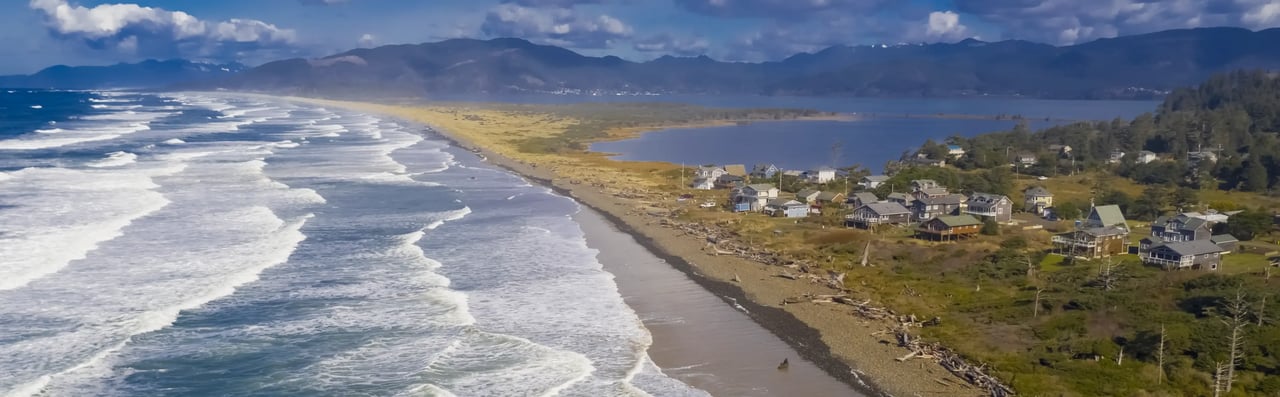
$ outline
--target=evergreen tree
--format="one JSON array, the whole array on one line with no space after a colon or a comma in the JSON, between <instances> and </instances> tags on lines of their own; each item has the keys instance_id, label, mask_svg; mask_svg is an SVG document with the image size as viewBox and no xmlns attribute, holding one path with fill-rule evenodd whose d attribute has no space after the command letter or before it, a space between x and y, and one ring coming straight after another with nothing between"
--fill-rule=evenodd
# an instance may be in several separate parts
<instances>
[{"instance_id":1,"label":"evergreen tree","mask_svg":"<svg viewBox=\"0 0 1280 397\"><path fill-rule=\"evenodd\" d=\"M1267 190L1269 183L1269 179L1266 167L1262 165L1260 161L1252 160L1247 163L1244 168L1244 172L1243 189L1247 191L1260 192Z\"/></svg>"}]
</instances>

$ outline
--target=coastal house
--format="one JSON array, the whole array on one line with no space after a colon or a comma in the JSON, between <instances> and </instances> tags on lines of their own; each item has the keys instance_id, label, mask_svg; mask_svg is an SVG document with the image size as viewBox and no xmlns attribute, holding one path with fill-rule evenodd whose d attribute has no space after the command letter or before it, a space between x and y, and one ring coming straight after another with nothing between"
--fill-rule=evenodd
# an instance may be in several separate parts
<instances>
[{"instance_id":1,"label":"coastal house","mask_svg":"<svg viewBox=\"0 0 1280 397\"><path fill-rule=\"evenodd\" d=\"M716 166L700 166L695 172L694 178L699 179L705 179L713 181L728 173L724 168Z\"/></svg>"},{"instance_id":2,"label":"coastal house","mask_svg":"<svg viewBox=\"0 0 1280 397\"><path fill-rule=\"evenodd\" d=\"M1223 248L1209 240L1193 240L1161 244L1145 252L1140 253L1140 257L1144 263L1159 266L1165 270L1198 269L1217 270L1221 263Z\"/></svg>"},{"instance_id":3,"label":"coastal house","mask_svg":"<svg viewBox=\"0 0 1280 397\"><path fill-rule=\"evenodd\" d=\"M1075 230L1053 236L1054 253L1064 256L1091 259L1106 257L1128 253L1129 242L1128 237L1130 230L1119 207L1116 205L1094 206L1085 220L1077 224Z\"/></svg>"},{"instance_id":4,"label":"coastal house","mask_svg":"<svg viewBox=\"0 0 1280 397\"><path fill-rule=\"evenodd\" d=\"M910 187L912 191L919 191L927 189L944 189L946 188L934 180L930 179L919 179L917 180L912 180L910 183Z\"/></svg>"},{"instance_id":5,"label":"coastal house","mask_svg":"<svg viewBox=\"0 0 1280 397\"><path fill-rule=\"evenodd\" d=\"M806 189L802 190L796 194L796 199L804 203L814 203L822 192L818 190L812 189Z\"/></svg>"},{"instance_id":6,"label":"coastal house","mask_svg":"<svg viewBox=\"0 0 1280 397\"><path fill-rule=\"evenodd\" d=\"M836 176L836 170L828 167L824 167L816 170L807 171L804 176L810 183L823 184L828 183L834 180Z\"/></svg>"},{"instance_id":7,"label":"coastal house","mask_svg":"<svg viewBox=\"0 0 1280 397\"><path fill-rule=\"evenodd\" d=\"M809 206L796 200L772 199L763 208L762 213L774 217L799 218L808 216L809 212Z\"/></svg>"},{"instance_id":8,"label":"coastal house","mask_svg":"<svg viewBox=\"0 0 1280 397\"><path fill-rule=\"evenodd\" d=\"M904 193L892 193L888 195L886 201L897 203L905 207L911 207L915 201L914 197L908 194Z\"/></svg>"},{"instance_id":9,"label":"coastal house","mask_svg":"<svg viewBox=\"0 0 1280 397\"><path fill-rule=\"evenodd\" d=\"M1240 241L1231 234L1221 234L1219 235L1210 236L1210 241L1224 250L1223 254L1227 254L1236 250Z\"/></svg>"},{"instance_id":10,"label":"coastal house","mask_svg":"<svg viewBox=\"0 0 1280 397\"><path fill-rule=\"evenodd\" d=\"M858 192L851 195L846 201L846 205L848 208L855 209L859 207L873 203L880 202L880 200L873 192Z\"/></svg>"},{"instance_id":11,"label":"coastal house","mask_svg":"<svg viewBox=\"0 0 1280 397\"><path fill-rule=\"evenodd\" d=\"M779 189L770 184L751 184L739 189L735 189L731 194L731 201L734 205L735 212L756 211L760 211L768 204L769 200L777 199L779 195Z\"/></svg>"},{"instance_id":12,"label":"coastal house","mask_svg":"<svg viewBox=\"0 0 1280 397\"><path fill-rule=\"evenodd\" d=\"M812 203L815 203L819 206L826 206L830 205L834 203L842 203L845 199L845 194L838 192L825 191L820 193Z\"/></svg>"},{"instance_id":13,"label":"coastal house","mask_svg":"<svg viewBox=\"0 0 1280 397\"><path fill-rule=\"evenodd\" d=\"M748 176L748 174L745 165L739 164L732 164L726 165L724 167L726 174L740 177L744 178Z\"/></svg>"},{"instance_id":14,"label":"coastal house","mask_svg":"<svg viewBox=\"0 0 1280 397\"><path fill-rule=\"evenodd\" d=\"M852 214L846 216L846 226L868 229L883 225L901 225L910 223L911 217L910 210L896 203L888 202L874 202L857 207Z\"/></svg>"},{"instance_id":15,"label":"coastal house","mask_svg":"<svg viewBox=\"0 0 1280 397\"><path fill-rule=\"evenodd\" d=\"M1109 156L1108 163L1112 164L1116 164L1120 163L1125 156L1125 152L1118 150L1113 150Z\"/></svg>"},{"instance_id":16,"label":"coastal house","mask_svg":"<svg viewBox=\"0 0 1280 397\"><path fill-rule=\"evenodd\" d=\"M1015 156L1015 164L1025 167L1030 166L1036 164L1038 160L1035 154L1029 153L1022 153Z\"/></svg>"},{"instance_id":17,"label":"coastal house","mask_svg":"<svg viewBox=\"0 0 1280 397\"><path fill-rule=\"evenodd\" d=\"M1008 196L984 193L975 193L966 200L967 208L964 209L964 213L982 218L991 218L1000 223L1009 223L1012 219L1012 201Z\"/></svg>"},{"instance_id":18,"label":"coastal house","mask_svg":"<svg viewBox=\"0 0 1280 397\"><path fill-rule=\"evenodd\" d=\"M1047 209L1053 207L1053 200L1054 196L1046 189L1040 186L1034 186L1024 190L1024 211L1033 213L1039 216L1045 216Z\"/></svg>"},{"instance_id":19,"label":"coastal house","mask_svg":"<svg viewBox=\"0 0 1280 397\"><path fill-rule=\"evenodd\" d=\"M1052 144L1047 146L1048 152L1056 154L1060 156L1067 157L1072 154L1072 149L1069 145L1057 144Z\"/></svg>"},{"instance_id":20,"label":"coastal house","mask_svg":"<svg viewBox=\"0 0 1280 397\"><path fill-rule=\"evenodd\" d=\"M911 196L917 200L925 198L934 198L946 196L950 194L946 188L930 188L926 189L922 189L911 192Z\"/></svg>"},{"instance_id":21,"label":"coastal house","mask_svg":"<svg viewBox=\"0 0 1280 397\"><path fill-rule=\"evenodd\" d=\"M1151 162L1157 160L1157 156L1154 152L1143 150L1138 152L1135 162L1142 164L1146 164Z\"/></svg>"},{"instance_id":22,"label":"coastal house","mask_svg":"<svg viewBox=\"0 0 1280 397\"><path fill-rule=\"evenodd\" d=\"M918 198L913 202L911 207L913 219L917 221L923 221L942 216L950 216L959 214L961 205L964 201L962 195L947 195L935 197L926 197Z\"/></svg>"},{"instance_id":23,"label":"coastal house","mask_svg":"<svg viewBox=\"0 0 1280 397\"><path fill-rule=\"evenodd\" d=\"M957 158L963 157L966 152L960 145L948 145L947 147L948 151L948 155L953 158Z\"/></svg>"},{"instance_id":24,"label":"coastal house","mask_svg":"<svg viewBox=\"0 0 1280 397\"><path fill-rule=\"evenodd\" d=\"M890 177L883 175L870 175L864 177L859 181L859 185L866 189L873 189L877 188L888 181Z\"/></svg>"},{"instance_id":25,"label":"coastal house","mask_svg":"<svg viewBox=\"0 0 1280 397\"><path fill-rule=\"evenodd\" d=\"M977 235L981 230L982 222L972 216L966 215L959 215L957 216L941 216L933 218L923 223L916 230L916 234L918 238L927 239L933 241L952 241L967 237L971 237Z\"/></svg>"},{"instance_id":26,"label":"coastal house","mask_svg":"<svg viewBox=\"0 0 1280 397\"><path fill-rule=\"evenodd\" d=\"M703 178L695 178L690 185L691 188L701 190L710 190L715 188L715 180Z\"/></svg>"},{"instance_id":27,"label":"coastal house","mask_svg":"<svg viewBox=\"0 0 1280 397\"><path fill-rule=\"evenodd\" d=\"M743 186L746 181L744 177L729 174L725 174L715 180L714 186L717 188L721 188L730 189Z\"/></svg>"},{"instance_id":28,"label":"coastal house","mask_svg":"<svg viewBox=\"0 0 1280 397\"><path fill-rule=\"evenodd\" d=\"M1155 240L1165 242L1176 242L1209 239L1212 235L1212 225L1204 219L1186 214L1180 214L1172 217L1162 216L1156 219L1151 225L1151 237Z\"/></svg>"},{"instance_id":29,"label":"coastal house","mask_svg":"<svg viewBox=\"0 0 1280 397\"><path fill-rule=\"evenodd\" d=\"M1188 160L1193 163L1199 163L1203 162L1214 163L1218 161L1218 156L1215 152L1206 150L1199 151L1188 152Z\"/></svg>"},{"instance_id":30,"label":"coastal house","mask_svg":"<svg viewBox=\"0 0 1280 397\"><path fill-rule=\"evenodd\" d=\"M776 165L772 164L762 163L754 166L750 175L752 178L761 179L772 179L781 171Z\"/></svg>"}]
</instances>

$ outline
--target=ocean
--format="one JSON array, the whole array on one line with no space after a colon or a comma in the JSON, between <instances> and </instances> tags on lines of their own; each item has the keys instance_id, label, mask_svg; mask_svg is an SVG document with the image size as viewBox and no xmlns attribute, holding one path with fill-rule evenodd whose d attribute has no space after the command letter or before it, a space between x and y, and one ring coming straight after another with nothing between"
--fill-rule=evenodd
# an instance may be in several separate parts
<instances>
[{"instance_id":1,"label":"ocean","mask_svg":"<svg viewBox=\"0 0 1280 397\"><path fill-rule=\"evenodd\" d=\"M411 395L510 396L537 395L598 396L632 395L697 396L706 394L662 373L647 355L652 337L623 298L571 217L580 210L575 202L485 164L418 126L366 114L256 97L199 93L148 94L32 91L0 91L0 381L0 396Z\"/></svg>"}]
</instances>

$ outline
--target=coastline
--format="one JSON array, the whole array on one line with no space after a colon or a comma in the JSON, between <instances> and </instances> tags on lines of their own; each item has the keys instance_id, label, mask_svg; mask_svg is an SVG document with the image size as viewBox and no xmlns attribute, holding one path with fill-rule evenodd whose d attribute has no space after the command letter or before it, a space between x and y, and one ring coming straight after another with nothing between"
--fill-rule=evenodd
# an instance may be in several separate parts
<instances>
[{"instance_id":1,"label":"coastline","mask_svg":"<svg viewBox=\"0 0 1280 397\"><path fill-rule=\"evenodd\" d=\"M984 395L981 390L955 380L949 372L936 363L915 361L901 362L893 360L905 353L880 332L891 323L856 318L838 305L781 305L776 303L797 295L832 293L826 286L777 278L777 269L758 262L730 256L712 256L703 250L704 241L689 238L658 223L659 219L633 207L634 203L607 192L600 186L582 183L572 177L558 174L557 170L568 163L553 163L549 166L510 157L480 141L470 139L463 133L447 128L405 106L347 102L292 97L287 99L381 114L428 126L431 132L458 147L475 153L494 165L546 187L597 212L617 229L632 236L636 241L668 264L729 304L741 304L749 313L752 320L785 342L832 377L870 395L969 396ZM669 127L644 127L640 133Z\"/></svg>"}]
</instances>

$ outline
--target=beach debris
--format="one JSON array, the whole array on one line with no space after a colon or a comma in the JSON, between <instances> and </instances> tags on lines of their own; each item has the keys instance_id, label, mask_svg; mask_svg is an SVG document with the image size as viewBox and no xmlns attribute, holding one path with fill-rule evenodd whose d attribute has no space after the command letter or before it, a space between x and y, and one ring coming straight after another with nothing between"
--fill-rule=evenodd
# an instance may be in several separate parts
<instances>
[{"instance_id":1,"label":"beach debris","mask_svg":"<svg viewBox=\"0 0 1280 397\"><path fill-rule=\"evenodd\" d=\"M738 274L736 272L731 280L734 282L740 283L742 282Z\"/></svg>"},{"instance_id":2,"label":"beach debris","mask_svg":"<svg viewBox=\"0 0 1280 397\"><path fill-rule=\"evenodd\" d=\"M781 371L784 371L789 369L789 359L785 358L784 359L778 366L777 369Z\"/></svg>"}]
</instances>

